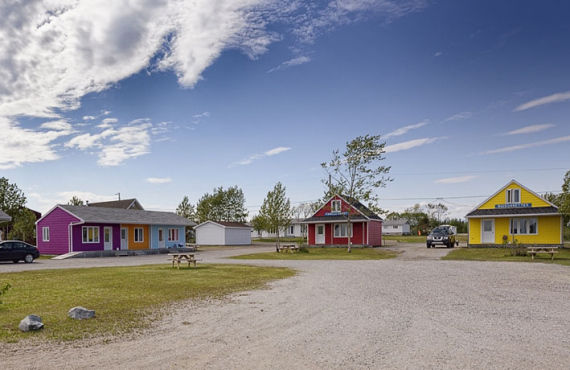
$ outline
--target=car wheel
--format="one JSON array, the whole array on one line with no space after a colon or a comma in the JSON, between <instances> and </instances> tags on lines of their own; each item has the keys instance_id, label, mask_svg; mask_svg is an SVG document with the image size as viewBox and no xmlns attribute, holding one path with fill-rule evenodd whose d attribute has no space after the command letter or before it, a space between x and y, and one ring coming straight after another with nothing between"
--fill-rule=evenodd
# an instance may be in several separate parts
<instances>
[{"instance_id":1,"label":"car wheel","mask_svg":"<svg viewBox=\"0 0 570 370\"><path fill-rule=\"evenodd\" d=\"M25 263L32 263L34 260L34 258L32 254L26 254L24 258Z\"/></svg>"},{"instance_id":2,"label":"car wheel","mask_svg":"<svg viewBox=\"0 0 570 370\"><path fill-rule=\"evenodd\" d=\"M426 244L427 248L431 248L431 247L428 243L427 246Z\"/></svg>"},{"instance_id":3,"label":"car wheel","mask_svg":"<svg viewBox=\"0 0 570 370\"><path fill-rule=\"evenodd\" d=\"M19 261L20 260L17 259L13 260L13 263L18 263Z\"/></svg>"}]
</instances>

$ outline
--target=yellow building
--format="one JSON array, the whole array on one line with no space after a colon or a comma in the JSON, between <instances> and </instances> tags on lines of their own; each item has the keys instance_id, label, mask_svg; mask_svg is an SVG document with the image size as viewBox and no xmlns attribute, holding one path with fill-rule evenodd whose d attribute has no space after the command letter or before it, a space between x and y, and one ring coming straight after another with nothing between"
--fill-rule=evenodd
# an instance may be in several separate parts
<instances>
[{"instance_id":1,"label":"yellow building","mask_svg":"<svg viewBox=\"0 0 570 370\"><path fill-rule=\"evenodd\" d=\"M469 231L468 246L500 246L508 243L510 244L519 243L525 245L561 245L563 241L563 219L556 206L544 199L534 192L512 179L511 181L465 216L468 220Z\"/></svg>"}]
</instances>

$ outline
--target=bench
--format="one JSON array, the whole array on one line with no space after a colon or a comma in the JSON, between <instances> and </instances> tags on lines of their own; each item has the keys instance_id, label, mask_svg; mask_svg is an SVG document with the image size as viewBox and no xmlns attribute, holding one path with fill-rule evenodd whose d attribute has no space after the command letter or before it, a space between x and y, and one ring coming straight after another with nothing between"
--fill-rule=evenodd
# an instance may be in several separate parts
<instances>
[{"instance_id":1,"label":"bench","mask_svg":"<svg viewBox=\"0 0 570 370\"><path fill-rule=\"evenodd\" d=\"M554 254L559 252L558 251L558 247L528 247L527 252L527 253L531 255L531 260L534 260L535 255L538 254L550 254L551 256L551 260L555 259L554 258Z\"/></svg>"},{"instance_id":2,"label":"bench","mask_svg":"<svg viewBox=\"0 0 570 370\"><path fill-rule=\"evenodd\" d=\"M189 243L185 243L185 247L192 250L193 251L198 251L199 247L197 244Z\"/></svg>"},{"instance_id":3,"label":"bench","mask_svg":"<svg viewBox=\"0 0 570 370\"><path fill-rule=\"evenodd\" d=\"M276 248L278 253L281 252L295 252L299 251L299 247L295 244L283 244L285 245L277 246Z\"/></svg>"},{"instance_id":4,"label":"bench","mask_svg":"<svg viewBox=\"0 0 570 370\"><path fill-rule=\"evenodd\" d=\"M172 258L167 260L172 262L173 269L176 263L177 268L180 269L180 263L183 262L187 262L189 268L192 263L195 268L198 261L194 258L194 254L182 253L173 253L168 255Z\"/></svg>"}]
</instances>

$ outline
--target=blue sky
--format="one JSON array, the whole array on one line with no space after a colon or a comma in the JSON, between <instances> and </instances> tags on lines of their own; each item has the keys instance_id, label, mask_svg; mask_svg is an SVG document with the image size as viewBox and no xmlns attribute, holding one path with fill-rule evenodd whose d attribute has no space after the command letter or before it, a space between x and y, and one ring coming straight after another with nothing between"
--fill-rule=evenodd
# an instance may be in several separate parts
<instances>
[{"instance_id":1,"label":"blue sky","mask_svg":"<svg viewBox=\"0 0 570 370\"><path fill-rule=\"evenodd\" d=\"M119 191L123 197L137 197L147 209L173 210L185 194L194 202L213 187L239 185L244 191L251 216L256 213L266 194L278 180L284 183L292 203L318 199L323 195L321 162L330 158L332 151L357 135L380 134L387 143L386 165L391 165L394 181L378 191L383 209L400 210L413 204L441 201L448 205L452 216L461 216L513 177L536 191L558 191L570 157L570 49L570 26L564 16L570 13L570 5L560 2L510 1L431 1L343 0L306 3L294 0L276 2L251 0L142 3L98 0L81 4L63 0L49 5L32 1L25 6L0 5L9 20L0 30L1 39L15 40L0 46L0 54L8 57L0 63L0 129L5 133L0 151L0 173L24 189L31 208L44 211L76 194L93 202L113 198Z\"/></svg>"}]
</instances>

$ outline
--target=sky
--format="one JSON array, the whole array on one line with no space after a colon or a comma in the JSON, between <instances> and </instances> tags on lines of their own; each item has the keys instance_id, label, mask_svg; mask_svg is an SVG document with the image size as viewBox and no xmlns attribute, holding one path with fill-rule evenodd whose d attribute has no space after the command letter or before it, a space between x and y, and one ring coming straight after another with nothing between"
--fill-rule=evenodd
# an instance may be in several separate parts
<instances>
[{"instance_id":1,"label":"sky","mask_svg":"<svg viewBox=\"0 0 570 370\"><path fill-rule=\"evenodd\" d=\"M563 175L570 167L570 48L570 4L563 1L344 0L314 1L288 0L175 0L137 1L101 0L0 1L0 174L23 189L30 208L43 212L75 195L91 202L136 197L146 209L173 211L186 194L192 203L217 186L238 186L243 189L250 215L254 215L276 182L283 182L293 205L322 198L325 173L319 164L330 159L334 149L343 149L346 142L360 135L380 135L386 146L384 165L391 166L392 181L377 191L382 209L400 211L417 203L441 202L449 207L449 216L461 217L513 178L537 192L560 191Z\"/></svg>"}]
</instances>

